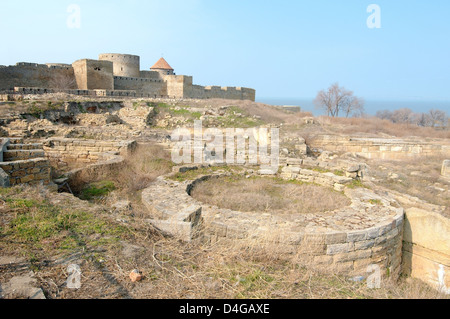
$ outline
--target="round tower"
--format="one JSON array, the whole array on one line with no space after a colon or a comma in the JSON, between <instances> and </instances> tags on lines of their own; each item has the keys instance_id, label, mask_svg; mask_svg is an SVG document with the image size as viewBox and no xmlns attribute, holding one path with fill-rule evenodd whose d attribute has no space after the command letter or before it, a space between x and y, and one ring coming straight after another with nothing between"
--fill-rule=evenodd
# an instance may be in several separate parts
<instances>
[{"instance_id":1,"label":"round tower","mask_svg":"<svg viewBox=\"0 0 450 319\"><path fill-rule=\"evenodd\" d=\"M108 61L113 62L113 72L114 76L131 77L136 78L140 78L140 58L139 56L124 54L118 54L111 53L107 54L99 54L99 60Z\"/></svg>"}]
</instances>

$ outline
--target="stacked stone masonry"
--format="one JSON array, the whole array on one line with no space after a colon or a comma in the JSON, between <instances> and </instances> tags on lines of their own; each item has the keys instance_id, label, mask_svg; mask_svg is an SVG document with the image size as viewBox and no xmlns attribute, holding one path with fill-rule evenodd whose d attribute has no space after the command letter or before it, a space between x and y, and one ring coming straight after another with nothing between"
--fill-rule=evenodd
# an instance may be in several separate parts
<instances>
[{"instance_id":1,"label":"stacked stone masonry","mask_svg":"<svg viewBox=\"0 0 450 319\"><path fill-rule=\"evenodd\" d=\"M136 141L111 141L91 140L79 139L57 138L52 138L44 141L44 149L46 156L54 166L66 166L70 163L95 163L104 159L111 152L120 155L126 155L133 151L136 146Z\"/></svg>"},{"instance_id":2,"label":"stacked stone masonry","mask_svg":"<svg viewBox=\"0 0 450 319\"><path fill-rule=\"evenodd\" d=\"M50 184L51 178L51 168L50 163L45 157L42 144L23 144L23 139L10 139L8 138L3 140L1 154L2 152L2 162L0 162L1 176L2 181L1 183L3 187L14 186L20 184L35 184L40 183L46 185Z\"/></svg>"},{"instance_id":3,"label":"stacked stone masonry","mask_svg":"<svg viewBox=\"0 0 450 319\"><path fill-rule=\"evenodd\" d=\"M334 152L353 153L371 159L376 159L397 160L420 156L435 156L437 155L450 156L450 143L445 140L435 141L431 140L427 142L415 140L401 139L364 138L352 138L344 136L330 135L322 135L315 138L311 146Z\"/></svg>"},{"instance_id":4,"label":"stacked stone masonry","mask_svg":"<svg viewBox=\"0 0 450 319\"><path fill-rule=\"evenodd\" d=\"M388 196L376 194L366 189L345 189L345 193L353 202L348 208L321 214L296 215L290 217L259 213L237 212L203 204L188 196L196 184L211 178L219 178L228 174L219 174L212 176L202 176L195 180L181 183L162 178L159 179L143 192L142 199L152 215L150 223L184 240L191 240L192 236L200 231L198 224L202 225L202 236L210 241L227 240L254 239L260 244L267 242L276 243L280 249L299 256L299 262L325 267L328 271L354 276L367 276L368 265L379 265L382 274L397 277L401 269L402 243L404 214L403 209L392 206L396 202ZM319 183L332 188L335 184L344 185L352 179L347 178L312 172L299 173L297 178ZM283 175L287 179L292 179L291 175ZM375 201L379 204L371 204L371 200Z\"/></svg>"}]
</instances>

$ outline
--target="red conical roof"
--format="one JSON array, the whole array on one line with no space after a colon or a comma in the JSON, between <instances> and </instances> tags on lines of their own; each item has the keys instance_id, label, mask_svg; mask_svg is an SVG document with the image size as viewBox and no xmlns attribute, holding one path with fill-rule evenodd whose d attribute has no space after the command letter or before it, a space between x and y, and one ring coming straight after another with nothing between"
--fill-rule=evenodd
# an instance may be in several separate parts
<instances>
[{"instance_id":1,"label":"red conical roof","mask_svg":"<svg viewBox=\"0 0 450 319\"><path fill-rule=\"evenodd\" d=\"M170 70L174 70L167 62L164 58L161 58L155 63L156 64L149 69L159 69Z\"/></svg>"}]
</instances>

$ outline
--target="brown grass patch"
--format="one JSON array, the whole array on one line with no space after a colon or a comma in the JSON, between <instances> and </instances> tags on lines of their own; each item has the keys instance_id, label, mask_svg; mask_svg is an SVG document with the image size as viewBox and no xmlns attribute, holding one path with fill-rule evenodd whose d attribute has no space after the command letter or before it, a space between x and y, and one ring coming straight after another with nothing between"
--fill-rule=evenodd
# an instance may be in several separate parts
<instances>
[{"instance_id":1,"label":"brown grass patch","mask_svg":"<svg viewBox=\"0 0 450 319\"><path fill-rule=\"evenodd\" d=\"M398 123L394 123L388 120L383 120L375 117L365 118L335 118L322 116L318 118L322 125L326 125L328 129L339 133L350 134L356 134L360 133L378 136L380 133L398 137L410 137L414 136L426 138L442 138L446 139L450 138L450 129L441 129L429 127L423 127L412 124Z\"/></svg>"},{"instance_id":2,"label":"brown grass patch","mask_svg":"<svg viewBox=\"0 0 450 319\"><path fill-rule=\"evenodd\" d=\"M320 186L312 184L287 182L268 178L251 178L247 179L242 177L229 177L225 178L214 178L201 183L195 187L191 194L196 199L204 203L220 207L237 211L262 212L272 212L280 214L290 214L294 213L301 214L318 212L331 211L349 205L351 201L342 194L330 189Z\"/></svg>"}]
</instances>

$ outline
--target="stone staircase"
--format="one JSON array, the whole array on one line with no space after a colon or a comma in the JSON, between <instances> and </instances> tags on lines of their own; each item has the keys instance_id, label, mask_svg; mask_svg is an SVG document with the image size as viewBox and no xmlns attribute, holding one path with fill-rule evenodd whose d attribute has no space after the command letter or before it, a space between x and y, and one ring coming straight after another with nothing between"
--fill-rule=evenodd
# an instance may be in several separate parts
<instances>
[{"instance_id":1,"label":"stone staircase","mask_svg":"<svg viewBox=\"0 0 450 319\"><path fill-rule=\"evenodd\" d=\"M1 143L0 158L0 186L7 187L22 184L30 184L41 183L45 185L49 184L51 176L50 177L51 170L50 163L47 159L43 148L43 144L35 143L24 143L23 138L4 138Z\"/></svg>"},{"instance_id":2,"label":"stone staircase","mask_svg":"<svg viewBox=\"0 0 450 319\"><path fill-rule=\"evenodd\" d=\"M43 144L24 144L23 139L19 138L10 138L10 143L6 146L6 150L3 151L3 160L8 162L22 160L26 160L36 158L45 158L45 153L43 149Z\"/></svg>"}]
</instances>

